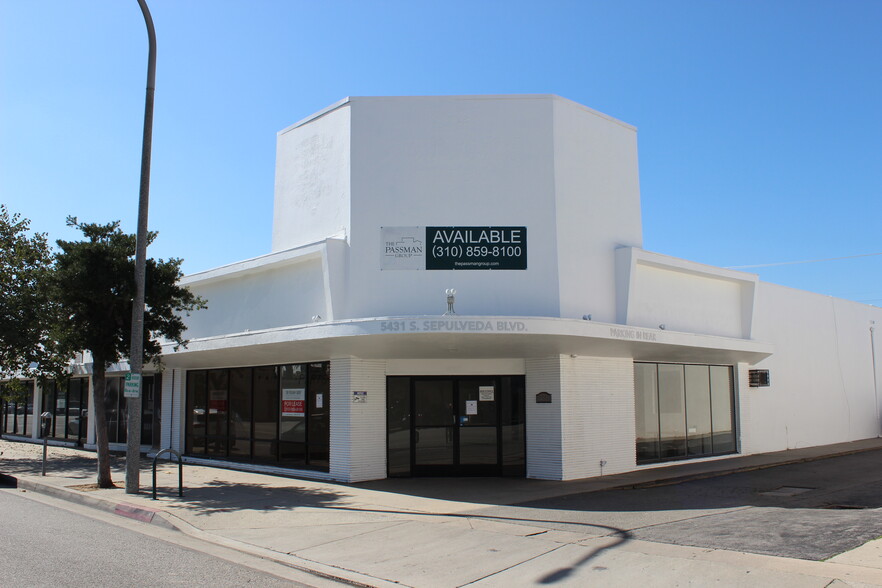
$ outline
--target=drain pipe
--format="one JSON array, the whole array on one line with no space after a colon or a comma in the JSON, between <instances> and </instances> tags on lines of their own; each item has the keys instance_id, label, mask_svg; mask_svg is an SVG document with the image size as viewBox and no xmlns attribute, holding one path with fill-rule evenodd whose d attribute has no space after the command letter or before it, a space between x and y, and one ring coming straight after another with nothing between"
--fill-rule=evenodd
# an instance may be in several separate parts
<instances>
[{"instance_id":1,"label":"drain pipe","mask_svg":"<svg viewBox=\"0 0 882 588\"><path fill-rule=\"evenodd\" d=\"M869 327L871 342L871 354L873 365L874 391L874 397L876 406L877 428L877 437L882 437L882 432L880 432L880 412L878 394L877 369L876 364L875 341L874 335L875 329L875 320L870 321L871 326Z\"/></svg>"}]
</instances>

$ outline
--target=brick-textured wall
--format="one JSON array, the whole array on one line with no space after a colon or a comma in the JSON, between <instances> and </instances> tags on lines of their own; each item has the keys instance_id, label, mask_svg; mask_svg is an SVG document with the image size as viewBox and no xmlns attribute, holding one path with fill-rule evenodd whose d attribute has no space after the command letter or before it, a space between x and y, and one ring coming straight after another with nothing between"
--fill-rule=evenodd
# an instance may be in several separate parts
<instances>
[{"instance_id":1,"label":"brick-textured wall","mask_svg":"<svg viewBox=\"0 0 882 588\"><path fill-rule=\"evenodd\" d=\"M560 358L556 356L547 358L526 360L526 413L527 447L527 477L532 478L557 480L562 479L563 471L561 445L561 385ZM549 392L552 402L549 404L536 404L536 393Z\"/></svg>"},{"instance_id":2,"label":"brick-textured wall","mask_svg":"<svg viewBox=\"0 0 882 588\"><path fill-rule=\"evenodd\" d=\"M527 412L527 477L543 479L576 479L632 470L635 466L635 434L633 361L629 358L606 358L554 356L546 358L528 360L526 364ZM552 404L536 404L535 397L538 392L549 392L552 397ZM601 472L601 460L605 461Z\"/></svg>"},{"instance_id":3,"label":"brick-textured wall","mask_svg":"<svg viewBox=\"0 0 882 588\"><path fill-rule=\"evenodd\" d=\"M635 449L635 422L633 361L629 358L566 357L561 357L563 456L563 479L584 478L633 470L636 464Z\"/></svg>"},{"instance_id":4,"label":"brick-textured wall","mask_svg":"<svg viewBox=\"0 0 882 588\"><path fill-rule=\"evenodd\" d=\"M331 359L330 424L331 428L330 473L333 479L348 482L354 482L385 478L387 469L386 464L386 388L385 361L364 360L353 358ZM366 403L352 403L353 391L367 391Z\"/></svg>"},{"instance_id":5,"label":"brick-textured wall","mask_svg":"<svg viewBox=\"0 0 882 588\"><path fill-rule=\"evenodd\" d=\"M161 375L161 388L162 392L161 409L161 445L160 449L171 448L179 452L183 452L183 435L186 422L184 416L184 400L185 396L184 383L185 370L166 368Z\"/></svg>"}]
</instances>

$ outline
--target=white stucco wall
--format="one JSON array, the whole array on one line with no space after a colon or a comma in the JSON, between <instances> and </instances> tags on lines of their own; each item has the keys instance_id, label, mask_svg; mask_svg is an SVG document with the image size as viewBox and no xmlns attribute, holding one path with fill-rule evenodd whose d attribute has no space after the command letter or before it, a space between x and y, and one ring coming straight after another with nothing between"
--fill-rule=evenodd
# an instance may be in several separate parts
<instances>
[{"instance_id":1,"label":"white stucco wall","mask_svg":"<svg viewBox=\"0 0 882 588\"><path fill-rule=\"evenodd\" d=\"M692 332L732 337L743 337L742 300L744 294L742 285L734 281L670 270L651 266L639 265L637 269L635 289L628 318L631 325L653 328L664 323L668 329L685 332Z\"/></svg>"},{"instance_id":2,"label":"white stucco wall","mask_svg":"<svg viewBox=\"0 0 882 588\"><path fill-rule=\"evenodd\" d=\"M873 321L882 325L882 309L853 302L760 282L754 329L756 338L775 343L776 353L751 368L770 369L771 387L748 388L745 381L741 388L742 401L741 424L745 452L754 453L828 444L875 437L880 433L870 329ZM876 341L876 375L882 374L881 347Z\"/></svg>"},{"instance_id":3,"label":"white stucco wall","mask_svg":"<svg viewBox=\"0 0 882 588\"><path fill-rule=\"evenodd\" d=\"M349 105L344 102L332 106L278 133L277 142L272 251L276 252L319 241L332 236L346 236L349 224L349 198L350 194L349 173L350 140L349 127Z\"/></svg>"},{"instance_id":4,"label":"white stucco wall","mask_svg":"<svg viewBox=\"0 0 882 588\"><path fill-rule=\"evenodd\" d=\"M428 97L420 98L352 98L352 175L350 284L359 294L351 299L348 310L352 317L443 313L446 308L444 292L448 287L457 289L457 311L461 314L557 316L558 308L552 143L552 108L550 99L531 97ZM381 230L382 226L528 226L528 270L405 270L381 271Z\"/></svg>"},{"instance_id":5,"label":"white stucco wall","mask_svg":"<svg viewBox=\"0 0 882 588\"><path fill-rule=\"evenodd\" d=\"M190 339L265 329L276 327L310 323L315 314L327 318L328 314L322 256L316 255L286 265L262 268L257 271L234 273L222 278L190 282L189 287L193 292L206 299L208 308L193 313L187 320L188 329L185 336Z\"/></svg>"},{"instance_id":6,"label":"white stucco wall","mask_svg":"<svg viewBox=\"0 0 882 588\"><path fill-rule=\"evenodd\" d=\"M661 325L670 330L743 339L755 338L753 334L754 310L758 277L754 274L713 267L636 248L622 247L615 250L617 307L616 321L633 326L657 328Z\"/></svg>"},{"instance_id":7,"label":"white stucco wall","mask_svg":"<svg viewBox=\"0 0 882 588\"><path fill-rule=\"evenodd\" d=\"M556 96L553 101L555 217L561 317L578 318L590 313L595 321L614 322L616 317L615 265L614 250L622 246L642 247L642 237L636 128L565 99Z\"/></svg>"}]
</instances>

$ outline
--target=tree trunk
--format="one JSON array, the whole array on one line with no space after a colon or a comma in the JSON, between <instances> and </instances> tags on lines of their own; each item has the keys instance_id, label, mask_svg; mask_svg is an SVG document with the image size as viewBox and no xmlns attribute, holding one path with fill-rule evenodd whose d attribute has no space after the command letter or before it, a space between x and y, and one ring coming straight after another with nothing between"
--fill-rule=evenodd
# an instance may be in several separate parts
<instances>
[{"instance_id":1,"label":"tree trunk","mask_svg":"<svg viewBox=\"0 0 882 588\"><path fill-rule=\"evenodd\" d=\"M97 485L101 488L110 488L115 487L112 480L111 475L107 422L105 410L106 398L106 384L105 363L101 358L93 357L93 382L91 403L94 408L96 440L97 464Z\"/></svg>"}]
</instances>

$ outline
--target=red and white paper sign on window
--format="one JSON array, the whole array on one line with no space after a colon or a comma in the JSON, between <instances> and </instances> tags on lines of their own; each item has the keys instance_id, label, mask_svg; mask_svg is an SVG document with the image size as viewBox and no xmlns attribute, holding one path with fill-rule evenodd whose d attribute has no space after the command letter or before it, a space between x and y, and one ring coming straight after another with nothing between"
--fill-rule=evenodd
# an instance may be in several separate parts
<instances>
[{"instance_id":1,"label":"red and white paper sign on window","mask_svg":"<svg viewBox=\"0 0 882 588\"><path fill-rule=\"evenodd\" d=\"M218 411L227 411L227 392L224 390L211 390L209 393L209 408Z\"/></svg>"},{"instance_id":2,"label":"red and white paper sign on window","mask_svg":"<svg viewBox=\"0 0 882 588\"><path fill-rule=\"evenodd\" d=\"M281 415L291 417L301 417L305 416L305 406L306 396L304 387L294 389L282 389L282 398Z\"/></svg>"}]
</instances>

